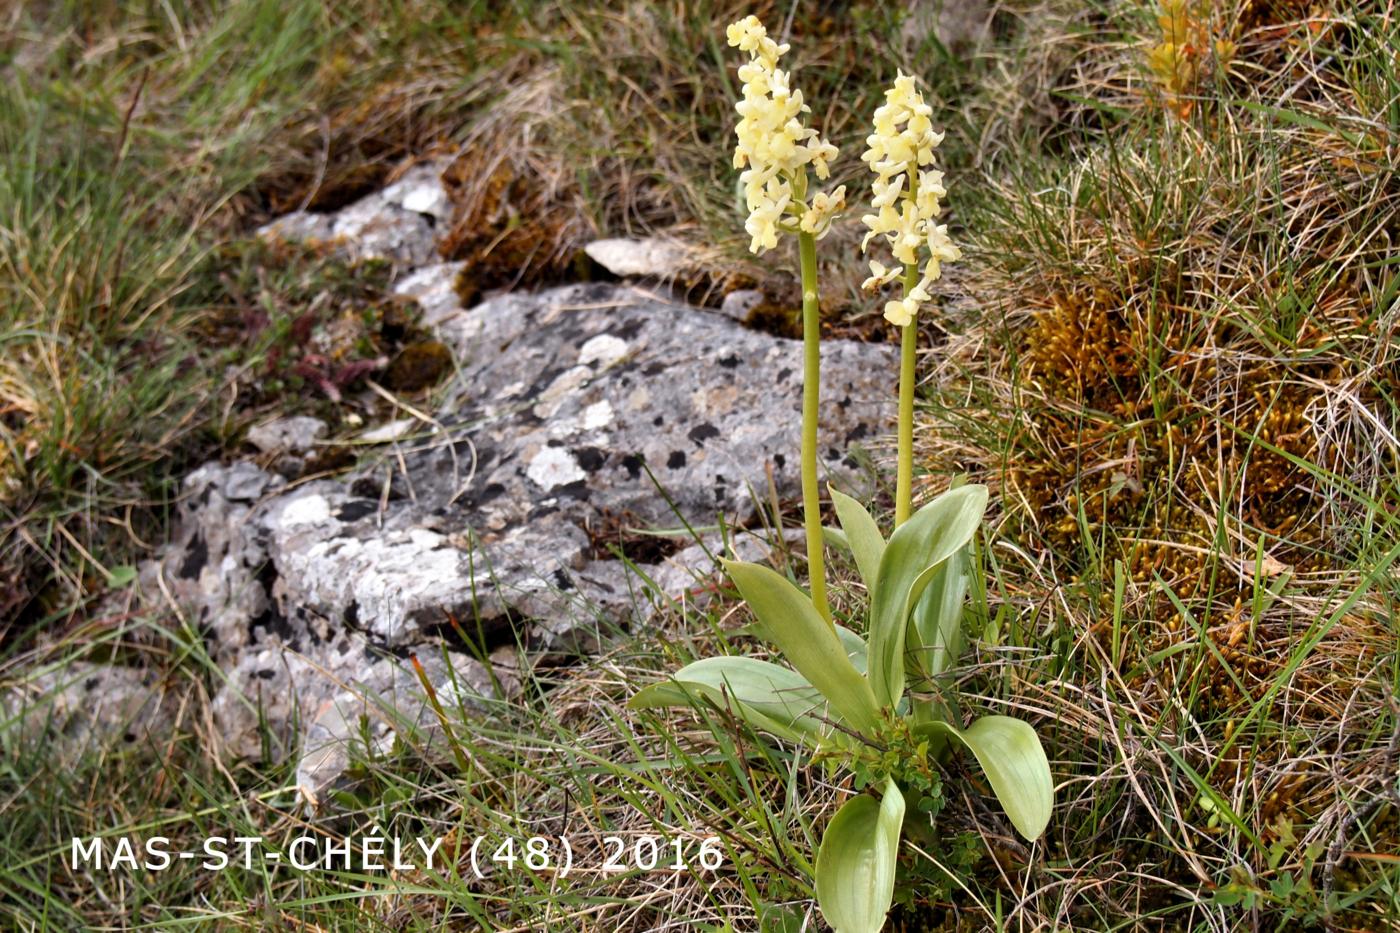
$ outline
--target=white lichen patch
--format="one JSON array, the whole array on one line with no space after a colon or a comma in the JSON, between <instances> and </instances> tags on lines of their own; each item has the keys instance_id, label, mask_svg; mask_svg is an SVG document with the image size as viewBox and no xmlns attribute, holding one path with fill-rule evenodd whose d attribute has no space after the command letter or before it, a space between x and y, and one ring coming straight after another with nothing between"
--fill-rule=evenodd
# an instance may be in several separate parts
<instances>
[{"instance_id":1,"label":"white lichen patch","mask_svg":"<svg viewBox=\"0 0 1400 933\"><path fill-rule=\"evenodd\" d=\"M401 202L404 209L418 213L427 214L440 219L448 214L448 198L441 184L425 184L413 187L405 193Z\"/></svg>"},{"instance_id":2,"label":"white lichen patch","mask_svg":"<svg viewBox=\"0 0 1400 933\"><path fill-rule=\"evenodd\" d=\"M383 190L380 196L387 203L397 205L407 211L431 216L438 220L447 220L451 211L450 201L441 179L442 165L422 164L412 168L399 180Z\"/></svg>"},{"instance_id":3,"label":"white lichen patch","mask_svg":"<svg viewBox=\"0 0 1400 933\"><path fill-rule=\"evenodd\" d=\"M611 404L605 399L587 406L584 410L580 420L581 428L586 431L603 429L614 422L614 414Z\"/></svg>"},{"instance_id":4,"label":"white lichen patch","mask_svg":"<svg viewBox=\"0 0 1400 933\"><path fill-rule=\"evenodd\" d=\"M525 475L541 489L551 489L579 481L585 476L573 454L561 447L545 447L536 454L525 469Z\"/></svg>"},{"instance_id":5,"label":"white lichen patch","mask_svg":"<svg viewBox=\"0 0 1400 933\"><path fill-rule=\"evenodd\" d=\"M445 541L444 536L425 528L413 528L408 531L409 538L415 545L429 550L439 548Z\"/></svg>"},{"instance_id":6,"label":"white lichen patch","mask_svg":"<svg viewBox=\"0 0 1400 933\"><path fill-rule=\"evenodd\" d=\"M621 277L636 276L652 276L664 278L679 274L684 268L689 252L680 244L656 238L647 238L642 240L614 239L595 240L584 247L585 253L613 274Z\"/></svg>"},{"instance_id":7,"label":"white lichen patch","mask_svg":"<svg viewBox=\"0 0 1400 933\"><path fill-rule=\"evenodd\" d=\"M610 334L598 334L584 343L580 349L578 362L582 365L600 364L600 368L612 365L626 355L629 351L629 346L626 341Z\"/></svg>"},{"instance_id":8,"label":"white lichen patch","mask_svg":"<svg viewBox=\"0 0 1400 933\"><path fill-rule=\"evenodd\" d=\"M329 504L325 497L317 494L302 496L291 501L282 509L281 520L283 526L292 526L324 522L330 518Z\"/></svg>"},{"instance_id":9,"label":"white lichen patch","mask_svg":"<svg viewBox=\"0 0 1400 933\"><path fill-rule=\"evenodd\" d=\"M605 399L586 406L575 415L556 417L547 428L548 437L561 440L567 439L586 432L598 432L612 425L615 419L615 414L610 402ZM599 443L605 440L604 436L595 438Z\"/></svg>"},{"instance_id":10,"label":"white lichen patch","mask_svg":"<svg viewBox=\"0 0 1400 933\"><path fill-rule=\"evenodd\" d=\"M536 454L527 467L527 477L537 485L546 490L584 479L585 474L571 453L560 447L545 447Z\"/></svg>"}]
</instances>

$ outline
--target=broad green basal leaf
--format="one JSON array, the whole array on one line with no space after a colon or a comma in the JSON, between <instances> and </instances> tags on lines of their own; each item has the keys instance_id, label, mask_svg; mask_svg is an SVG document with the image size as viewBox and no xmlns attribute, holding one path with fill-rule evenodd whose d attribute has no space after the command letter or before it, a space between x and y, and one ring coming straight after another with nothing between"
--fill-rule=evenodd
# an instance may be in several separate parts
<instances>
[{"instance_id":1,"label":"broad green basal leaf","mask_svg":"<svg viewBox=\"0 0 1400 933\"><path fill-rule=\"evenodd\" d=\"M877 709L869 684L851 662L833 626L819 615L810 599L783 576L759 564L725 561L724 567L757 619L759 632L781 651L786 660L828 699L833 717L860 731L873 731L878 719Z\"/></svg>"},{"instance_id":2,"label":"broad green basal leaf","mask_svg":"<svg viewBox=\"0 0 1400 933\"><path fill-rule=\"evenodd\" d=\"M823 540L826 546L835 549L851 552L851 544L844 531L837 526L823 525L822 531Z\"/></svg>"},{"instance_id":3,"label":"broad green basal leaf","mask_svg":"<svg viewBox=\"0 0 1400 933\"><path fill-rule=\"evenodd\" d=\"M846 627L838 624L836 628L837 635L848 658L859 673L865 674L867 670L867 656L868 650L865 640L853 631Z\"/></svg>"},{"instance_id":4,"label":"broad green basal leaf","mask_svg":"<svg viewBox=\"0 0 1400 933\"><path fill-rule=\"evenodd\" d=\"M791 669L757 659L739 656L721 656L702 659L685 666L673 675L673 682L652 685L637 693L628 704L636 708L651 706L693 705L686 693L675 689L676 685L690 689L690 694L714 699L718 695L722 708L727 697L745 708L735 712L754 711L764 718L750 723L761 728L767 728L769 719L788 731L815 738L823 732L826 715L826 700L805 678Z\"/></svg>"},{"instance_id":5,"label":"broad green basal leaf","mask_svg":"<svg viewBox=\"0 0 1400 933\"><path fill-rule=\"evenodd\" d=\"M627 703L628 707L634 709L688 707L700 710L705 708L707 703L719 709L729 711L754 729L797 743L805 741L820 741L820 736L805 732L781 722L739 701L729 692L703 684L679 682L672 680L649 685L636 692Z\"/></svg>"},{"instance_id":6,"label":"broad green basal leaf","mask_svg":"<svg viewBox=\"0 0 1400 933\"><path fill-rule=\"evenodd\" d=\"M959 742L972 751L987 777L992 789L1016 830L1028 840L1038 839L1048 825L1053 805L1053 781L1046 756L1034 728L1021 720L1004 716L987 716L978 720L964 731L942 722L921 724L915 730L931 734L942 733Z\"/></svg>"},{"instance_id":7,"label":"broad green basal leaf","mask_svg":"<svg viewBox=\"0 0 1400 933\"><path fill-rule=\"evenodd\" d=\"M967 548L963 548L946 560L932 578L915 604L908 627L906 648L910 670L926 677L936 677L951 667L961 651L964 602L968 588L970 561Z\"/></svg>"},{"instance_id":8,"label":"broad green basal leaf","mask_svg":"<svg viewBox=\"0 0 1400 933\"><path fill-rule=\"evenodd\" d=\"M873 593L877 586L880 564L885 548L885 541L875 521L855 499L829 487L829 492L841 526L861 576L868 589Z\"/></svg>"},{"instance_id":9,"label":"broad green basal leaf","mask_svg":"<svg viewBox=\"0 0 1400 933\"><path fill-rule=\"evenodd\" d=\"M946 492L922 508L895 531L886 545L878 573L879 587L873 592L869 641L870 683L877 702L885 706L894 706L902 695L905 682L904 655L907 623L914 605L942 562L968 544L979 526L987 501L987 488L979 485L968 485Z\"/></svg>"},{"instance_id":10,"label":"broad green basal leaf","mask_svg":"<svg viewBox=\"0 0 1400 933\"><path fill-rule=\"evenodd\" d=\"M864 793L846 802L832 819L824 832L815 867L817 901L823 917L836 933L879 933L892 903L897 855L906 802L893 779L887 781L881 803Z\"/></svg>"}]
</instances>

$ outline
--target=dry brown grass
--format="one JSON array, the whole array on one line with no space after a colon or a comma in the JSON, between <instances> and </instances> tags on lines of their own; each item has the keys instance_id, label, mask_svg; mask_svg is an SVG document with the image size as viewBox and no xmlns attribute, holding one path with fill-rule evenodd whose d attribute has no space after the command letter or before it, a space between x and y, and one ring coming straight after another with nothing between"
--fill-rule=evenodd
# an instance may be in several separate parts
<instances>
[{"instance_id":1,"label":"dry brown grass","mask_svg":"<svg viewBox=\"0 0 1400 933\"><path fill-rule=\"evenodd\" d=\"M1023 649L987 652L985 675L1014 678L1018 700L1053 720L1069 802L1058 813L1050 882L1028 886L1025 916L1056 925L1183 904L1231 885L1255 903L1253 917L1282 915L1307 928L1350 891L1369 891L1334 916L1335 929L1386 928L1391 853L1400 848L1394 785L1400 729L1393 677L1400 640L1393 611L1398 457L1393 243L1400 238L1400 147L1383 116L1394 99L1366 94L1358 62L1379 56L1387 14L1359 22L1341 11L1292 20L1249 8L1232 17L1239 52L1224 83L1190 88L1192 107L1147 85L1121 127L1061 172L1003 184L993 226L978 231L984 272L971 287L979 314L951 345L931 356L939 400L921 424L932 489L938 472L969 468L1000 492L1001 512L991 554L1001 573L1002 626ZM1234 929L1236 915L1205 903L1171 920L1193 928Z\"/></svg>"}]
</instances>

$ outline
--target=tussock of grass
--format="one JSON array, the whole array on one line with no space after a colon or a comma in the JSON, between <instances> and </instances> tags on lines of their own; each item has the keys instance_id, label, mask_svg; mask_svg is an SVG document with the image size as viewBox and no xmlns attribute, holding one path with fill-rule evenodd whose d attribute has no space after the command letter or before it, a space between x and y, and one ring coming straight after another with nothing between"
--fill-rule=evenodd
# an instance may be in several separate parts
<instances>
[{"instance_id":1,"label":"tussock of grass","mask_svg":"<svg viewBox=\"0 0 1400 933\"><path fill-rule=\"evenodd\" d=\"M1188 925L1226 929L1239 902L1291 924L1392 922L1398 876L1382 855L1399 847L1392 784L1397 730L1395 601L1397 416L1393 382L1396 279L1392 244L1400 229L1395 140L1386 119L1397 97L1381 15L1238 27L1238 56L1216 82L1195 84L1189 104L1151 92L1097 145L1065 164L1045 160L1008 180L972 223L986 265L974 292L988 312L942 358L939 399L924 421L930 465L975 469L1002 492L997 560L1001 631L1032 652L987 652L990 673L1011 664L1023 701L1056 717L1071 799L1050 854L1059 886L1029 892L1024 911L1096 927L1120 908L1180 915ZM1199 906L1176 885L1219 892Z\"/></svg>"}]
</instances>

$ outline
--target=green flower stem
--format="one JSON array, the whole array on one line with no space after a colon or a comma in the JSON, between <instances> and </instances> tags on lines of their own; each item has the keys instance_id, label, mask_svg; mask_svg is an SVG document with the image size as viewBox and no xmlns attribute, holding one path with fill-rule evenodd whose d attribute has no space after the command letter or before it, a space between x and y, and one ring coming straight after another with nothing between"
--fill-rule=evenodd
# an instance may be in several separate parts
<instances>
[{"instance_id":1,"label":"green flower stem","mask_svg":"<svg viewBox=\"0 0 1400 933\"><path fill-rule=\"evenodd\" d=\"M803 427L801 449L801 474L805 529L812 601L817 610L828 623L833 622L826 591L817 466L818 417L819 407L820 325L815 238L809 233L798 233L803 299L804 378L803 385Z\"/></svg>"},{"instance_id":2,"label":"green flower stem","mask_svg":"<svg viewBox=\"0 0 1400 933\"><path fill-rule=\"evenodd\" d=\"M897 473L895 527L908 519L912 511L912 438L917 330L917 319L901 328L901 362L899 390L897 440ZM905 296L917 286L919 274L917 264L909 263L905 271L903 286Z\"/></svg>"}]
</instances>

